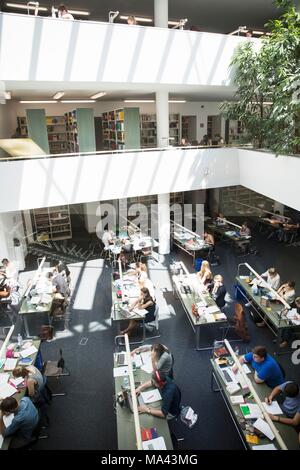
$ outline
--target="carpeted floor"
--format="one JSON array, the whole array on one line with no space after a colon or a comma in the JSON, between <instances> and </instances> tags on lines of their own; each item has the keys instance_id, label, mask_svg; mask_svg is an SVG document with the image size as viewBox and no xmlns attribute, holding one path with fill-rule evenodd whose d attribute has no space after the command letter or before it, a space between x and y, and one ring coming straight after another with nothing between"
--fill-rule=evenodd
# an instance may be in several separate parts
<instances>
[{"instance_id":1,"label":"carpeted floor","mask_svg":"<svg viewBox=\"0 0 300 470\"><path fill-rule=\"evenodd\" d=\"M50 424L48 431L49 438L38 442L35 449L82 449L109 450L117 449L116 419L114 413L113 399L114 391L112 371L114 344L114 332L110 324L111 296L111 269L103 264L103 260L95 260L71 266L72 280L74 290L69 323L65 325L58 322L56 326L56 340L42 344L43 360L58 359L60 347L71 375L51 382L52 391L67 391L67 396L54 398L49 410ZM194 348L194 335L179 301L173 297L171 289L169 265L174 259L182 259L192 273L191 258L181 252L173 252L161 266L155 262L149 262L149 274L159 291L161 342L167 345L175 356L175 379L182 391L182 403L191 405L199 416L198 421L192 430L182 429L185 439L182 448L196 450L241 449L242 445L220 395L212 392L210 387L211 375L209 360L211 356L211 351L196 352ZM259 255L245 258L238 258L230 247L218 243L216 250L221 259L221 265L212 269L214 274L223 274L229 295L233 298L233 287L238 264L245 261L252 265L258 272L263 272L270 266L276 266L283 281L294 278L297 283L297 291L300 295L300 248L287 247L274 240L267 240L260 234L255 234L255 243L259 250ZM249 320L251 341L248 345L239 342L241 354L256 344L264 344L270 352L274 351L273 336L268 328L259 329ZM294 366L288 354L279 359L285 368L289 379L299 380L299 367ZM210 346L218 332L208 329L201 339ZM233 305L229 304L228 311L233 313ZM16 331L22 326L18 323Z\"/></svg>"}]
</instances>

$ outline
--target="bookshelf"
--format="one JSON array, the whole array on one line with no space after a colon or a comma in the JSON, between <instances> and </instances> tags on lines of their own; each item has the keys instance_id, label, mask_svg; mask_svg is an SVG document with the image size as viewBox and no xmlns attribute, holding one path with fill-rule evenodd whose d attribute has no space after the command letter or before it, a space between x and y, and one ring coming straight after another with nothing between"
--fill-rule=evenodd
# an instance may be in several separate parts
<instances>
[{"instance_id":1,"label":"bookshelf","mask_svg":"<svg viewBox=\"0 0 300 470\"><path fill-rule=\"evenodd\" d=\"M189 117L187 116L182 116L181 119L181 136L182 140L184 138L188 140L189 140Z\"/></svg>"},{"instance_id":2,"label":"bookshelf","mask_svg":"<svg viewBox=\"0 0 300 470\"><path fill-rule=\"evenodd\" d=\"M156 117L156 115L154 114L141 114L140 119L141 141L141 147L144 148L152 148L156 147L157 143Z\"/></svg>"},{"instance_id":3,"label":"bookshelf","mask_svg":"<svg viewBox=\"0 0 300 470\"><path fill-rule=\"evenodd\" d=\"M140 148L140 134L139 130L140 126L139 119L139 108L122 108L114 110L102 114L102 130L103 134L104 150L119 150Z\"/></svg>"},{"instance_id":4,"label":"bookshelf","mask_svg":"<svg viewBox=\"0 0 300 470\"><path fill-rule=\"evenodd\" d=\"M67 134L67 152L70 153L79 153L78 134L77 118L77 114L76 110L73 111L65 113L65 123Z\"/></svg>"},{"instance_id":5,"label":"bookshelf","mask_svg":"<svg viewBox=\"0 0 300 470\"><path fill-rule=\"evenodd\" d=\"M66 122L64 116L46 116L46 122L48 137L49 148L51 154L57 154L64 153L68 152L68 140L67 135Z\"/></svg>"},{"instance_id":6,"label":"bookshelf","mask_svg":"<svg viewBox=\"0 0 300 470\"><path fill-rule=\"evenodd\" d=\"M51 154L67 153L68 149L68 141L65 118L64 116L46 116L46 123L48 139L49 149ZM17 117L17 123L21 133L22 137L28 137L27 117Z\"/></svg>"},{"instance_id":7,"label":"bookshelf","mask_svg":"<svg viewBox=\"0 0 300 470\"><path fill-rule=\"evenodd\" d=\"M17 126L20 130L21 136L24 137L28 137L28 130L27 121L26 117L17 117Z\"/></svg>"},{"instance_id":8,"label":"bookshelf","mask_svg":"<svg viewBox=\"0 0 300 470\"><path fill-rule=\"evenodd\" d=\"M258 208L266 204L267 200L270 208L272 205L272 200L265 196L255 192L242 186L233 186L231 187L220 188L219 193L219 210L226 215L241 215L248 216L248 209L238 204L234 204L235 201L246 204Z\"/></svg>"},{"instance_id":9,"label":"bookshelf","mask_svg":"<svg viewBox=\"0 0 300 470\"><path fill-rule=\"evenodd\" d=\"M242 142L245 136L245 129L241 120L229 120L229 124L228 143L229 145L233 145L238 144Z\"/></svg>"},{"instance_id":10,"label":"bookshelf","mask_svg":"<svg viewBox=\"0 0 300 470\"><path fill-rule=\"evenodd\" d=\"M172 146L179 146L180 142L180 125L179 114L170 114L169 117L169 137L172 138L171 143Z\"/></svg>"},{"instance_id":11,"label":"bookshelf","mask_svg":"<svg viewBox=\"0 0 300 470\"><path fill-rule=\"evenodd\" d=\"M140 119L141 145L142 148L155 148L157 145L157 131L156 114L141 114ZM169 114L169 137L175 138L169 142L173 146L178 146L180 143L180 118L179 114Z\"/></svg>"},{"instance_id":12,"label":"bookshelf","mask_svg":"<svg viewBox=\"0 0 300 470\"><path fill-rule=\"evenodd\" d=\"M39 241L52 240L62 240L72 238L72 232L69 205L62 205L53 207L36 209L31 210L31 218L33 227L34 235L35 240Z\"/></svg>"}]
</instances>

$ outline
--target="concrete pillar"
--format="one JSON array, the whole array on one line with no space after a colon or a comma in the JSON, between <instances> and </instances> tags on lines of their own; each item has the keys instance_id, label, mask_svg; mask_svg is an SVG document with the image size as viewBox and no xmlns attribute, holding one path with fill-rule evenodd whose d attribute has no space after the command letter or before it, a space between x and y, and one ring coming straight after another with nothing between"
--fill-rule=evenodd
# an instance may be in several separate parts
<instances>
[{"instance_id":1,"label":"concrete pillar","mask_svg":"<svg viewBox=\"0 0 300 470\"><path fill-rule=\"evenodd\" d=\"M169 97L169 93L166 91L157 91L156 94L156 113L157 135L157 147L167 147L169 144L169 105L168 101Z\"/></svg>"},{"instance_id":2,"label":"concrete pillar","mask_svg":"<svg viewBox=\"0 0 300 470\"><path fill-rule=\"evenodd\" d=\"M161 255L165 255L170 253L170 197L169 192L165 194L158 194L158 227L159 249L159 254ZM161 256L161 262L164 258Z\"/></svg>"},{"instance_id":3,"label":"concrete pillar","mask_svg":"<svg viewBox=\"0 0 300 470\"><path fill-rule=\"evenodd\" d=\"M168 28L168 0L154 0L154 24L156 27L167 28Z\"/></svg>"}]
</instances>

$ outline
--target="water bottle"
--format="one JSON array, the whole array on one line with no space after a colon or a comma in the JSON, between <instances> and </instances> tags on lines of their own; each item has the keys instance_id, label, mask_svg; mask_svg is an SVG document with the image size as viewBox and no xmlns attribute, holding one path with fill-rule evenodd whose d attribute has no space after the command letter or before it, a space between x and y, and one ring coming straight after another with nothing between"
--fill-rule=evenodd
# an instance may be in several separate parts
<instances>
[{"instance_id":1,"label":"water bottle","mask_svg":"<svg viewBox=\"0 0 300 470\"><path fill-rule=\"evenodd\" d=\"M22 346L23 341L22 338L21 334L18 334L17 337L18 349L20 350Z\"/></svg>"},{"instance_id":2,"label":"water bottle","mask_svg":"<svg viewBox=\"0 0 300 470\"><path fill-rule=\"evenodd\" d=\"M123 388L126 390L130 389L129 388L129 380L128 376L124 376L123 379Z\"/></svg>"}]
</instances>

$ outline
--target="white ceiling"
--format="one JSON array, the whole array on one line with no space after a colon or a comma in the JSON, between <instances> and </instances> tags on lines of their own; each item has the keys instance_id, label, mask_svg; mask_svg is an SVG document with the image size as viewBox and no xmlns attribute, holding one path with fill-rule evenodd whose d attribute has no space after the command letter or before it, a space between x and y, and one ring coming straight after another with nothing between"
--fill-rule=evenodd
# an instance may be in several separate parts
<instances>
[{"instance_id":1,"label":"white ceiling","mask_svg":"<svg viewBox=\"0 0 300 470\"><path fill-rule=\"evenodd\" d=\"M38 82L39 89L36 89L37 83L27 82L5 82L5 89L11 91L13 100L49 100L59 91L64 91L65 95L60 99L87 99L94 94L103 91L108 93L99 99L99 101L121 101L125 99L155 99L155 91L152 85L144 85L146 84L136 85L128 84L128 86L115 84L102 84L91 87L91 83L55 83L51 82L47 83L43 82ZM234 87L204 86L173 86L158 86L156 90L163 89L173 90L169 93L170 99L184 99L188 101L213 101L217 102L228 99L232 99L234 95Z\"/></svg>"}]
</instances>

